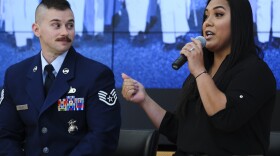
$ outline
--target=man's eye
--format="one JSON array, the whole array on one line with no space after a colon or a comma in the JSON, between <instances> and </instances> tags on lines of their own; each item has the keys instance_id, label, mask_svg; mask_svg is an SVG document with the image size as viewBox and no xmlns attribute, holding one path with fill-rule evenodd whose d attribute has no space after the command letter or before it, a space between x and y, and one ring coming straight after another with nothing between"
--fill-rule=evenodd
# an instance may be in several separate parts
<instances>
[{"instance_id":1,"label":"man's eye","mask_svg":"<svg viewBox=\"0 0 280 156\"><path fill-rule=\"evenodd\" d=\"M69 29L73 28L74 26L74 24L68 24L67 27Z\"/></svg>"},{"instance_id":2,"label":"man's eye","mask_svg":"<svg viewBox=\"0 0 280 156\"><path fill-rule=\"evenodd\" d=\"M52 24L55 28L60 28L60 24L56 23Z\"/></svg>"}]
</instances>

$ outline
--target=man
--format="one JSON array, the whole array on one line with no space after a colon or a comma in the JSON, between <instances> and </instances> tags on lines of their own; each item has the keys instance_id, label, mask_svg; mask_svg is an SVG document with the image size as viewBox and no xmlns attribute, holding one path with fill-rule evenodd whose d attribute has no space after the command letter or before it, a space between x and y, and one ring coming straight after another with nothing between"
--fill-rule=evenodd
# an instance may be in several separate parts
<instances>
[{"instance_id":1,"label":"man","mask_svg":"<svg viewBox=\"0 0 280 156\"><path fill-rule=\"evenodd\" d=\"M104 3L104 9L105 13L104 17L105 31L111 31L116 27L117 27L120 22L122 13L123 2L120 0L105 0Z\"/></svg>"},{"instance_id":2,"label":"man","mask_svg":"<svg viewBox=\"0 0 280 156\"><path fill-rule=\"evenodd\" d=\"M85 0L78 0L80 1L74 0L68 0L69 4L70 2L71 8L75 16L75 25L76 37L75 35L76 40L74 41L77 43L73 45L79 46L82 39L83 33L84 29L83 31L84 25L84 18L85 4Z\"/></svg>"},{"instance_id":3,"label":"man","mask_svg":"<svg viewBox=\"0 0 280 156\"><path fill-rule=\"evenodd\" d=\"M280 5L280 1L278 0L257 0L257 19L257 27L259 44L262 49L265 50L267 49L269 44L270 38L270 31L272 32L271 35L272 46L277 49L280 48L280 16L279 18L280 11L279 9Z\"/></svg>"},{"instance_id":4,"label":"man","mask_svg":"<svg viewBox=\"0 0 280 156\"><path fill-rule=\"evenodd\" d=\"M38 1L30 0L19 0L21 1L13 0L5 0L3 3L4 7L3 9L5 13L5 31L10 35L7 35L8 39L12 45L13 46L15 45L17 51L23 52L24 51L32 49L32 40L34 36L34 35L31 31L31 27L29 26L33 23L34 19L34 10L38 4Z\"/></svg>"},{"instance_id":5,"label":"man","mask_svg":"<svg viewBox=\"0 0 280 156\"><path fill-rule=\"evenodd\" d=\"M34 34L39 38L41 47L42 48L40 53L8 68L5 75L4 88L1 92L0 105L0 155L11 155L15 156L20 155L36 156L45 154L50 155L59 155L76 156L80 155L103 156L111 155L117 147L120 125L120 107L114 87L115 83L113 74L111 70L102 64L86 58L76 52L72 45L75 36L74 23L74 16L69 4L66 0L43 0L36 9L36 16L35 22L32 26ZM51 67L52 64L54 71L44 71L45 67ZM50 89L44 88L44 83Z\"/></svg>"},{"instance_id":6,"label":"man","mask_svg":"<svg viewBox=\"0 0 280 156\"><path fill-rule=\"evenodd\" d=\"M4 4L3 0L0 0L0 29L2 29L4 18Z\"/></svg>"},{"instance_id":7,"label":"man","mask_svg":"<svg viewBox=\"0 0 280 156\"><path fill-rule=\"evenodd\" d=\"M128 14L128 15L129 26L128 27L130 35L130 39L132 43L133 44L142 46L146 39L146 35L145 34L147 17L149 5L149 0L125 0L126 9Z\"/></svg>"},{"instance_id":8,"label":"man","mask_svg":"<svg viewBox=\"0 0 280 156\"><path fill-rule=\"evenodd\" d=\"M105 4L104 0L86 0L85 3L85 17L84 15L85 20L84 25L86 29L88 34L87 34L89 39L93 37L98 41L102 41L104 37L104 33L103 35L104 29L104 4Z\"/></svg>"},{"instance_id":9,"label":"man","mask_svg":"<svg viewBox=\"0 0 280 156\"><path fill-rule=\"evenodd\" d=\"M163 51L171 51L175 46L178 50L182 48L185 44L187 42L185 38L186 33L190 31L190 28L187 19L187 15L188 11L186 10L190 10L190 0L178 0L174 1L166 0L158 0L159 8L160 6L161 21L162 35L163 45L162 47Z\"/></svg>"}]
</instances>

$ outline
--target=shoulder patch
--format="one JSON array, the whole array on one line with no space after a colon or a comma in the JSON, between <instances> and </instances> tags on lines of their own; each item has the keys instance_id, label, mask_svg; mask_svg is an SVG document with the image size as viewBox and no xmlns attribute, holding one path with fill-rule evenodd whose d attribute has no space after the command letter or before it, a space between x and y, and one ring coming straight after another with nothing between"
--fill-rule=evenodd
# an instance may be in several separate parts
<instances>
[{"instance_id":1,"label":"shoulder patch","mask_svg":"<svg viewBox=\"0 0 280 156\"><path fill-rule=\"evenodd\" d=\"M117 100L117 97L115 89L114 89L109 93L108 93L104 91L101 90L98 92L99 100L110 106L116 105L115 104Z\"/></svg>"},{"instance_id":2,"label":"shoulder patch","mask_svg":"<svg viewBox=\"0 0 280 156\"><path fill-rule=\"evenodd\" d=\"M4 89L2 89L1 93L0 102L0 106L4 98Z\"/></svg>"}]
</instances>

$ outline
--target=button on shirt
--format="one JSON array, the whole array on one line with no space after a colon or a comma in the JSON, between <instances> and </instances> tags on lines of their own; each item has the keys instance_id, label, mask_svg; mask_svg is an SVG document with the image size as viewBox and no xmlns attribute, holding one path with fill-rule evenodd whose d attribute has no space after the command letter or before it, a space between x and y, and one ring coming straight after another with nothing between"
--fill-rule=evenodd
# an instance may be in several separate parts
<instances>
[{"instance_id":1,"label":"button on shirt","mask_svg":"<svg viewBox=\"0 0 280 156\"><path fill-rule=\"evenodd\" d=\"M68 51L60 55L54 60L51 63L54 68L54 71L53 72L56 77L58 73L58 71L59 71L66 56L68 52ZM43 83L45 83L45 81L47 73L48 72L44 71L45 66L49 64L44 57L42 53L42 50L41 53L41 57L42 71L43 79ZM48 154L50 149L48 147L44 147L42 150L42 151L44 154ZM41 130L41 133L44 134L48 133L48 129L47 127L43 127Z\"/></svg>"},{"instance_id":2,"label":"button on shirt","mask_svg":"<svg viewBox=\"0 0 280 156\"><path fill-rule=\"evenodd\" d=\"M47 154L48 152L49 154L49 148L48 147L44 147L43 149L43 153Z\"/></svg>"},{"instance_id":3,"label":"button on shirt","mask_svg":"<svg viewBox=\"0 0 280 156\"><path fill-rule=\"evenodd\" d=\"M49 130L45 127L44 126L41 130L42 134L46 134L48 131Z\"/></svg>"}]
</instances>

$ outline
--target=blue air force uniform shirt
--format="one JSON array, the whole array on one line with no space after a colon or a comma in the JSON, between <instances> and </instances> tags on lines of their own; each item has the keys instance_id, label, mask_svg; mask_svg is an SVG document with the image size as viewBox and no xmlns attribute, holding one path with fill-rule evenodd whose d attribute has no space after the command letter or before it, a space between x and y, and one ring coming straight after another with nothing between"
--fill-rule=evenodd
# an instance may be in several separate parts
<instances>
[{"instance_id":1,"label":"blue air force uniform shirt","mask_svg":"<svg viewBox=\"0 0 280 156\"><path fill-rule=\"evenodd\" d=\"M8 68L5 75L4 87L1 92L0 105L0 155L11 155L15 156L20 155L36 156L41 155L58 155L77 156L81 155L104 156L110 155L117 147L118 140L121 121L120 114L120 105L118 101L116 93L114 76L111 70L107 67L97 62L84 57L71 48L68 52L56 76L55 80L46 98L44 94L41 55L39 54L27 59Z\"/></svg>"}]
</instances>

